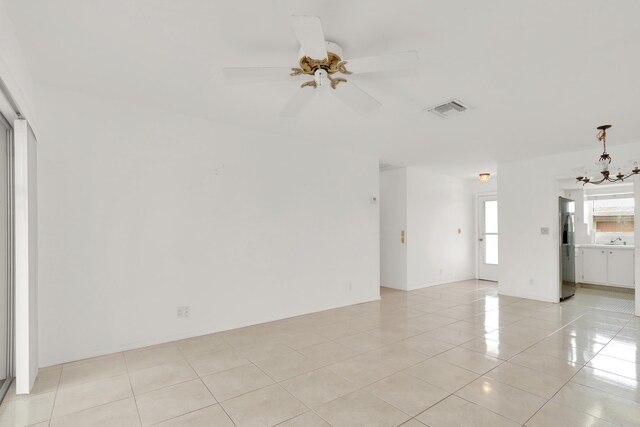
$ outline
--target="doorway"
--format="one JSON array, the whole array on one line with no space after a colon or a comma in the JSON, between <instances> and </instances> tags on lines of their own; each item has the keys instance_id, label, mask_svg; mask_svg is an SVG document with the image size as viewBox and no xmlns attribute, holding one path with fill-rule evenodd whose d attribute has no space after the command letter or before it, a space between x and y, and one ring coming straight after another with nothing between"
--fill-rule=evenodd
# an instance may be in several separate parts
<instances>
[{"instance_id":1,"label":"doorway","mask_svg":"<svg viewBox=\"0 0 640 427\"><path fill-rule=\"evenodd\" d=\"M13 251L13 226L12 221L13 177L12 150L13 133L11 124L0 113L0 402L6 393L13 378L13 367L12 363L13 355L13 265L12 261Z\"/></svg>"},{"instance_id":2,"label":"doorway","mask_svg":"<svg viewBox=\"0 0 640 427\"><path fill-rule=\"evenodd\" d=\"M498 254L498 204L497 195L484 195L477 198L478 220L478 248L477 252L478 278L483 280L498 281L498 267L499 263Z\"/></svg>"},{"instance_id":3,"label":"doorway","mask_svg":"<svg viewBox=\"0 0 640 427\"><path fill-rule=\"evenodd\" d=\"M635 255L636 221L636 212L639 207L635 184L631 182L618 183L598 186L576 186L573 180L559 180L560 195L575 200L575 276L575 296L562 303L566 305L572 305L632 315L635 311L636 287L635 283L636 267Z\"/></svg>"}]
</instances>

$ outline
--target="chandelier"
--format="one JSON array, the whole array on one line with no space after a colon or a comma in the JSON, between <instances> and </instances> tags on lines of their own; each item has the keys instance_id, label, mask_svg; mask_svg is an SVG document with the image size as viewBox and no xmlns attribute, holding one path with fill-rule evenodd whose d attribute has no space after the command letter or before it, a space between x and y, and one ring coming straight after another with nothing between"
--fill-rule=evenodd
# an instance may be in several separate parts
<instances>
[{"instance_id":1,"label":"chandelier","mask_svg":"<svg viewBox=\"0 0 640 427\"><path fill-rule=\"evenodd\" d=\"M611 156L607 153L606 142L606 131L613 126L610 125L604 125L597 127L597 140L603 142L603 151L597 163L601 169L602 178L598 180L592 180L592 178L585 176L579 176L576 178L578 182L582 182L585 186L587 183L596 185L605 182L621 182L633 175L640 173L640 169L636 163L630 173L624 174L619 170L617 174L612 177L610 173L609 168L612 160Z\"/></svg>"}]
</instances>

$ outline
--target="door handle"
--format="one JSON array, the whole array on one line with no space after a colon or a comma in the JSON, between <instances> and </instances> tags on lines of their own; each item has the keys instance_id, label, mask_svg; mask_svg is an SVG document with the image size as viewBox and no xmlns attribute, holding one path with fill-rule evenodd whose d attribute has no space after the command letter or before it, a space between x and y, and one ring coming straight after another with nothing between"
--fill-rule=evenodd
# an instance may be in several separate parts
<instances>
[{"instance_id":1,"label":"door handle","mask_svg":"<svg viewBox=\"0 0 640 427\"><path fill-rule=\"evenodd\" d=\"M481 242L483 241L483 238L478 238L478 241Z\"/></svg>"}]
</instances>

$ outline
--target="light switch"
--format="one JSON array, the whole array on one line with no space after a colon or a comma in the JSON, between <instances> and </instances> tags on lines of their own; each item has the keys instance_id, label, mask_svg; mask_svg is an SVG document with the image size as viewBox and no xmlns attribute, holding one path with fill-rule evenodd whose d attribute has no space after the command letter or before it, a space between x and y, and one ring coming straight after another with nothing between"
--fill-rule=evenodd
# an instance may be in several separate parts
<instances>
[{"instance_id":1,"label":"light switch","mask_svg":"<svg viewBox=\"0 0 640 427\"><path fill-rule=\"evenodd\" d=\"M540 230L541 235L549 235L549 227L542 227Z\"/></svg>"}]
</instances>

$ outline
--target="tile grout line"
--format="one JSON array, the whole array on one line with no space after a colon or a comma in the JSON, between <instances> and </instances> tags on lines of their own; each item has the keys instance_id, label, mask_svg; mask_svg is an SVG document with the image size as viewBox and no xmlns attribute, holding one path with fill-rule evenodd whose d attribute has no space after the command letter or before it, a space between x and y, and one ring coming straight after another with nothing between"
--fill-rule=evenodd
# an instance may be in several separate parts
<instances>
[{"instance_id":1,"label":"tile grout line","mask_svg":"<svg viewBox=\"0 0 640 427\"><path fill-rule=\"evenodd\" d=\"M130 372L126 356L125 355L123 351L122 353L123 357L125 366L127 372L127 376L129 383L130 388L134 403L135 404L138 417L138 421L140 422L140 426L143 426L143 424L135 392L133 388L131 379Z\"/></svg>"},{"instance_id":2,"label":"tile grout line","mask_svg":"<svg viewBox=\"0 0 640 427\"><path fill-rule=\"evenodd\" d=\"M56 404L59 387L62 377L64 366L62 366L60 370L60 373L58 377L58 381L56 383L55 393L54 395L53 402L50 414L49 420L47 420L47 424L49 427L53 418L53 413L55 408L55 404Z\"/></svg>"},{"instance_id":3,"label":"tile grout line","mask_svg":"<svg viewBox=\"0 0 640 427\"><path fill-rule=\"evenodd\" d=\"M338 399L347 395L355 393L355 392L364 391L368 392L367 388L376 383L384 380L390 377L399 373L403 373L410 368L440 355L455 348L459 347L463 344L476 339L479 337L475 337L458 345L447 343L454 345L454 347L432 355L423 354L428 356L425 360L418 362L403 369L398 370L393 373L383 377L377 380L367 384L355 390L344 395L339 396L333 399L318 406L318 407L323 406L332 402ZM401 409L388 402L382 398L377 396L373 393L372 393L376 398L380 399L394 408L399 411L410 417L408 421L415 418L417 416L449 397L455 394L456 390L454 392L447 395L447 396L430 406L426 409L415 416L408 414ZM346 360L352 359L375 351L379 350L384 347L390 345L396 344L409 338L425 333L425 331L416 334L397 341L392 342L382 346L375 349L369 350L354 357L345 359ZM428 384L441 390L445 391L449 393L447 390L444 390L437 386L419 378L413 376L413 375L407 373L404 375L408 375L420 381L423 381ZM317 413L314 408L310 408L314 413L324 420L321 415ZM306 375L307 373L315 371L315 370L290 378L292 379L301 376ZM459 322L463 320L451 318L456 321L451 323L452 324ZM475 379L462 386L460 389L464 387L477 379ZM482 375L472 371L468 371L474 374L479 375L479 379ZM348 382L352 382L341 375L337 374ZM437 328L433 329L433 330L441 328L448 325L442 325ZM467 369L458 366L454 364L454 366L467 370ZM416 350L412 350L420 353L422 352ZM329 367L328 365L323 368ZM323 369L320 368L316 370ZM446 311L448 308L445 308ZM374 328L369 330L376 329ZM392 369L396 369L392 367ZM288 381L288 379L284 381Z\"/></svg>"},{"instance_id":4,"label":"tile grout line","mask_svg":"<svg viewBox=\"0 0 640 427\"><path fill-rule=\"evenodd\" d=\"M550 331L547 335L522 350L518 353L507 360L502 362L502 363L486 372L478 377L480 378L484 376L488 373L498 368L512 359L538 344L557 332L558 332L577 320L589 313L587 312L579 316L575 319L571 321L554 331ZM546 401L544 405L543 405L535 411L533 415L527 419L523 425L530 421L539 411L541 409L561 390L564 386L570 382L572 378L580 372L587 364L584 364L555 392L553 396ZM453 393L451 394L454 395L467 401L469 400L455 394L463 388L464 388L472 382L477 381L476 379L463 386ZM510 386L525 392L526 392L535 396L542 397L534 394L526 390L522 390L520 387ZM494 411L481 405L478 406L484 407L483 408L495 413ZM610 342L617 334L617 333L608 341ZM455 348L460 347L465 344L462 343ZM525 316L525 318L530 318L533 316ZM628 319L626 325L632 320ZM602 349L595 353L597 355ZM469 402L475 404L473 405L478 405L474 402ZM499 415L506 418L504 415L498 414ZM496 381L502 383L502 382L496 379ZM511 421L517 422L515 419ZM543 311L544 309L540 310L535 311ZM562 359L558 358L558 360L564 360ZM517 321L512 324L518 323ZM594 356L589 360L593 359ZM478 354L483 354L482 352ZM571 361L566 361L569 363ZM623 329L621 328L619 331ZM508 385L510 384L505 384Z\"/></svg>"},{"instance_id":5,"label":"tile grout line","mask_svg":"<svg viewBox=\"0 0 640 427\"><path fill-rule=\"evenodd\" d=\"M220 407L226 415L231 422L237 427L237 425L228 413L222 404L218 400L213 393L209 388L195 368L193 366L189 358L185 357L183 353L178 346L178 350L185 358L185 360L190 367L204 386L211 395L214 400ZM176 418L186 414L182 414L174 418ZM202 408L195 410L198 411L204 408Z\"/></svg>"},{"instance_id":6,"label":"tile grout line","mask_svg":"<svg viewBox=\"0 0 640 427\"><path fill-rule=\"evenodd\" d=\"M586 367L589 362L587 362L566 381L547 401L542 407L538 408L534 414L526 420L525 425L543 408L569 383L576 376ZM624 327L624 325L601 349L596 352L594 356L589 359L590 362L592 360L615 338ZM608 422L608 421L577 409L571 408L579 412L593 417L598 419L602 419L603 421ZM625 326L629 323L631 319L628 319ZM579 319L588 313L586 313L575 320Z\"/></svg>"},{"instance_id":7,"label":"tile grout line","mask_svg":"<svg viewBox=\"0 0 640 427\"><path fill-rule=\"evenodd\" d=\"M306 334L313 333L322 337L325 341L298 348L293 348L280 340L276 345L281 345L290 349L292 353L296 353L309 360L319 363L305 355L300 351L308 348L325 343L333 343L357 352L354 356L343 359L329 365L320 365L319 367L280 381L276 381L267 373L263 370L251 359L246 357L238 348L231 344L225 336L222 336L224 342L235 352L242 355L247 361L246 365L252 365L263 373L288 394L297 401L300 401L294 396L284 387L283 383L292 379L323 369L328 369L330 366L373 353L382 350L382 349L400 344L407 340L429 332L445 328L449 326L463 322L469 325L482 325L481 323L471 322L475 318L491 311L499 311L501 307L523 302L528 300L520 299L503 304L505 305L500 304L494 309L472 314L463 318L452 317L442 313L459 307L468 306L474 307L477 302L488 296L493 296L489 293L484 293L484 295L471 301L467 301L446 307L441 307L434 311L423 311L418 308L412 309L412 306L420 304L428 304L429 301L442 300L448 300L450 297L455 300L454 296L449 294L439 293L439 298L428 299L426 303L425 302L412 304L409 302L395 301L391 301L385 305L389 307L386 311L382 309L383 305L384 296L381 295L380 303L377 314L369 314L369 311L359 310L368 314L348 315L345 313L346 317L339 320L335 320L325 323L323 317L319 315L317 319L311 318L305 318L316 313L311 313L287 319L283 319L276 321L266 323L276 323L280 321L284 321L291 324L292 328L288 334ZM320 328L340 325L341 324L371 317L388 317L387 321L401 320L399 321L431 315L450 318L453 322L440 325L432 329L417 330L413 330L405 335L402 333L397 334L403 338L394 338L375 348L361 352L345 345L337 341L350 337L364 333L370 336L374 336L374 331L380 331L381 326L375 327L368 327L362 330L355 328L358 332L344 337L332 338L317 332ZM471 381L432 405L428 408L421 412L422 413L428 410L443 400L453 395L466 386L496 369L543 341L552 335L593 311L608 311L600 308L588 307L588 311L581 314L570 322L554 331L543 330L549 333L548 334L521 350L509 359L505 359L495 358L487 354L463 346L470 342L481 338L488 333L510 326L527 319L535 319L537 314L547 309L547 307L540 309L534 309L531 313L524 315L522 319L507 323L503 326L499 325L487 333L486 328L483 333L477 335L474 333L472 338L456 344L445 341L443 341L454 346L450 348L433 354L428 354L410 347L408 348L427 357L426 359L413 363L406 367L398 369L394 366L388 365L383 361L379 362L390 367L394 372L370 383L366 384L347 394L354 393L365 389L376 383L384 380L399 373L403 373L412 367L439 356L444 353L457 348L463 349L467 351L471 351L478 354L493 358L500 361L498 365L481 374L471 371L479 377ZM215 397L203 380L203 376L200 376L193 368L190 361L180 349L174 344L178 341L172 341L173 345L177 348L182 357L196 374L198 379L207 389L214 399L221 407L227 416L235 423L228 414L220 402ZM580 368L557 390L551 398L528 419L527 422L534 416L560 391L581 371L585 368L589 362L583 363ZM124 352L112 353L113 354L123 354L127 374L130 386L138 414L139 421L141 422L141 418L139 409L137 405L137 400L136 395L133 390L129 368ZM624 325L609 339L605 345L596 352L589 360L591 360L599 354L626 326L630 324L633 317L629 317L626 321ZM55 404L60 387L61 380L66 364L62 364L54 396L54 401L50 415L49 422L53 419L52 417ZM422 313L410 316L402 316L398 319L392 314L397 312L401 313L409 310L414 310ZM336 314L348 310L343 310L351 307L358 306L358 305L342 307L323 311L317 313L329 312L336 310ZM161 387L141 394L142 395L150 392L159 390L193 380L189 380ZM301 325L296 324L296 319L304 321L309 319L309 326ZM387 402L389 404L396 409L404 413L412 419L416 419L418 415L412 416ZM214 375L219 373L228 371L239 367L232 367L234 368L224 369L208 375ZM114 401L99 405L74 412L74 413L97 407L114 402ZM300 402L305 407L320 416L315 410ZM234 397L239 397L245 394L262 389L263 387ZM323 322L314 327L314 320ZM469 294L478 291L476 290L466 291L465 294ZM342 395L324 404L323 405L345 396ZM416 378L438 388L440 388L424 380ZM453 365L463 369L469 370L454 363ZM179 417L198 410L194 410L178 416ZM250 328L257 325L251 325L240 329ZM142 347L144 348L132 350L132 351L143 350L147 347ZM351 381L338 374L342 378L351 383ZM161 364L148 367L151 368L163 365ZM383 320L380 318L380 325L382 325ZM82 359L85 360L90 360L95 358ZM419 294L415 296L421 297L422 295ZM536 328L531 326L525 325L527 327ZM566 359L556 358L563 361ZM86 384L83 382L76 385ZM364 302L363 307L368 303ZM109 376L111 377L116 376L116 374ZM378 398L386 402L383 398ZM489 289L489 287L480 289ZM211 354L216 353L213 350ZM123 400L122 398L115 401ZM208 352L202 354L210 354ZM485 408L492 412L489 408ZM205 336L213 334L206 334ZM192 338L185 338L187 340ZM276 355L275 358L280 357ZM506 313L510 313L508 310ZM75 363L75 361L69 363ZM586 386L590 388L594 387ZM455 301L459 302L460 300Z\"/></svg>"}]
</instances>

